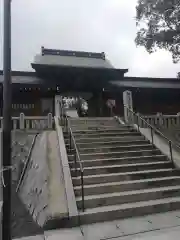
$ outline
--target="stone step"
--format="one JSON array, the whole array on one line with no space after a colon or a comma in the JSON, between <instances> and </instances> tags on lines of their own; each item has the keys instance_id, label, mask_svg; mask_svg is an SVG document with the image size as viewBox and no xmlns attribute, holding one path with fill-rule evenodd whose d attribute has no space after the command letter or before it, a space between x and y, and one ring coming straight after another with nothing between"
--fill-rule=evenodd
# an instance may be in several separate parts
<instances>
[{"instance_id":1,"label":"stone step","mask_svg":"<svg viewBox=\"0 0 180 240\"><path fill-rule=\"evenodd\" d=\"M180 176L172 176L168 177L156 178L150 179L146 179L130 181L106 183L99 184L85 185L84 188L84 194L87 195L94 195L107 193L120 192L135 190L144 189L167 186L171 186L180 185ZM82 190L81 186L75 186L74 189L75 195L81 197L82 191Z\"/></svg>"},{"instance_id":2,"label":"stone step","mask_svg":"<svg viewBox=\"0 0 180 240\"><path fill-rule=\"evenodd\" d=\"M91 124L107 123L115 123L118 121L113 118L111 119L105 118L93 119L87 118L79 119L81 118L72 119L71 117L70 122L72 126L73 124L76 125Z\"/></svg>"},{"instance_id":3,"label":"stone step","mask_svg":"<svg viewBox=\"0 0 180 240\"><path fill-rule=\"evenodd\" d=\"M132 135L128 135L126 136L118 136L104 137L106 136L102 137L90 138L86 138L76 139L76 143L78 144L85 143L103 142L116 141L125 141L140 140L144 140L145 138L144 136L138 135L140 136ZM65 140L67 143L68 141L67 139L67 141Z\"/></svg>"},{"instance_id":4,"label":"stone step","mask_svg":"<svg viewBox=\"0 0 180 240\"><path fill-rule=\"evenodd\" d=\"M124 129L118 128L120 129L114 128L112 130L108 129L100 130L92 130L94 131L89 130L85 131L87 130L77 131L78 130L74 131L73 132L73 133L75 137L79 137L83 135L83 136L90 137L95 135L99 135L97 134L104 136L108 135L106 134L110 135L114 135L126 133L133 132L137 132L133 129L123 128Z\"/></svg>"},{"instance_id":5,"label":"stone step","mask_svg":"<svg viewBox=\"0 0 180 240\"><path fill-rule=\"evenodd\" d=\"M155 161L153 162L160 161L165 161L167 160L167 156L163 155L156 155L152 156L141 156L121 158L115 158L99 159L91 160L81 161L83 166L84 167L99 166L103 166L117 164L123 164L140 163L145 163ZM71 168L74 168L74 161L69 161L69 164Z\"/></svg>"},{"instance_id":6,"label":"stone step","mask_svg":"<svg viewBox=\"0 0 180 240\"><path fill-rule=\"evenodd\" d=\"M79 129L79 130L77 129L73 131L73 134L85 134L90 135L95 133L99 133L110 132L114 133L122 131L129 131L134 130L134 129L128 126L124 127L120 126L119 127L115 127L100 129L98 127L93 129L84 129L86 130Z\"/></svg>"},{"instance_id":7,"label":"stone step","mask_svg":"<svg viewBox=\"0 0 180 240\"><path fill-rule=\"evenodd\" d=\"M135 131L136 130L122 129L124 130L109 131L111 130L101 131L94 131L90 133L85 131L80 132L76 132L76 134L73 130L73 134L76 139L83 138L81 137L90 138L98 137L109 136L117 136L122 135L122 136L131 134L132 133L134 135L138 135L140 134ZM69 137L69 133L65 132L63 132L64 138L65 138Z\"/></svg>"},{"instance_id":8,"label":"stone step","mask_svg":"<svg viewBox=\"0 0 180 240\"><path fill-rule=\"evenodd\" d=\"M80 154L81 160L85 161L85 160L102 159L113 158L117 158L139 156L151 156L159 154L161 154L160 150L156 149L152 149L154 150L145 150L127 151L122 151L102 153L94 153ZM68 157L70 161L73 160L74 160L74 155L69 154Z\"/></svg>"},{"instance_id":9,"label":"stone step","mask_svg":"<svg viewBox=\"0 0 180 240\"><path fill-rule=\"evenodd\" d=\"M85 208L95 208L100 206L104 206L120 204L136 202L148 200L153 200L165 198L176 197L180 197L180 185L176 186L171 186L161 187L149 189L137 190L122 192L117 192L104 194L94 195L85 196L84 200L85 206ZM82 198L80 197L76 197L76 201L78 208L82 208Z\"/></svg>"},{"instance_id":10,"label":"stone step","mask_svg":"<svg viewBox=\"0 0 180 240\"><path fill-rule=\"evenodd\" d=\"M172 211L175 210L180 209L180 197L173 197L168 198L155 200L144 201L132 203L128 203L117 205L101 207L86 209L85 212L80 212L80 220L82 224L89 224L97 222L105 221L109 221L119 219L129 218L139 216L143 216L149 214L164 212Z\"/></svg>"},{"instance_id":11,"label":"stone step","mask_svg":"<svg viewBox=\"0 0 180 240\"><path fill-rule=\"evenodd\" d=\"M140 136L140 133L135 131L121 131L116 133L114 132L110 132L96 133L88 135L89 134L85 135L87 134L74 135L76 140L80 141L82 139L86 138L90 139L90 140L94 138L98 138L103 139L105 137L117 137L132 136ZM68 135L65 135L65 139L66 137Z\"/></svg>"},{"instance_id":12,"label":"stone step","mask_svg":"<svg viewBox=\"0 0 180 240\"><path fill-rule=\"evenodd\" d=\"M164 168L169 168L173 167L172 162L170 161L166 161L162 162L162 161L160 162L156 162L138 163L131 164L115 165L101 166L97 166L87 167L83 169L84 171L84 176L93 175L103 174L112 173L120 173L140 171L156 169L162 169L160 168L166 169ZM74 167L72 170L71 168L71 173L72 177L75 177L77 174L80 175L80 169L78 168L77 167L76 171Z\"/></svg>"},{"instance_id":13,"label":"stone step","mask_svg":"<svg viewBox=\"0 0 180 240\"><path fill-rule=\"evenodd\" d=\"M170 168L166 168L164 169L150 170L140 171L121 173L114 173L104 174L94 175L84 176L84 185L96 184L103 183L113 182L122 181L127 181L136 180L153 178L162 177L175 176L179 176L180 174L180 170ZM81 177L77 176L79 177L72 177L73 185L78 186L76 185L81 185Z\"/></svg>"},{"instance_id":14,"label":"stone step","mask_svg":"<svg viewBox=\"0 0 180 240\"><path fill-rule=\"evenodd\" d=\"M71 129L74 131L79 130L77 131L82 130L98 130L96 129L101 130L109 129L113 128L112 129L116 127L117 128L121 126L122 125L120 125L117 123L110 125L105 124L107 125L95 125L97 124L91 125L71 125Z\"/></svg>"},{"instance_id":15,"label":"stone step","mask_svg":"<svg viewBox=\"0 0 180 240\"><path fill-rule=\"evenodd\" d=\"M140 140L133 139L135 140L120 141L116 140L118 141L101 142L97 142L85 143L78 143L78 147L81 148L90 148L97 147L98 144L98 147L113 146L135 145L142 144L148 144L149 142L148 140L142 139L143 140L139 139Z\"/></svg>"},{"instance_id":16,"label":"stone step","mask_svg":"<svg viewBox=\"0 0 180 240\"><path fill-rule=\"evenodd\" d=\"M121 218L147 214L149 213L173 210L180 207L180 170L174 168L173 163L147 140L138 132L130 126L120 124L113 118L83 118L79 119L70 119L71 127L78 147L83 168L83 173L85 200L85 212L80 212L80 217L82 224L108 220L113 220ZM82 209L81 182L79 163L75 170L73 150L68 152L69 163L71 170L72 180L78 208ZM63 133L67 149L69 146L69 137L67 133Z\"/></svg>"},{"instance_id":17,"label":"stone step","mask_svg":"<svg viewBox=\"0 0 180 240\"><path fill-rule=\"evenodd\" d=\"M120 126L118 125L120 124L115 121L87 121L77 122L79 121L73 122L71 121L70 123L73 128L75 127L78 128L81 126L86 127L97 126L95 127L100 126Z\"/></svg>"},{"instance_id":18,"label":"stone step","mask_svg":"<svg viewBox=\"0 0 180 240\"><path fill-rule=\"evenodd\" d=\"M74 135L74 136L77 142L78 141L84 141L84 139L88 139L89 141L93 141L94 138L98 138L101 139L101 141L106 137L114 139L113 138L121 137L132 136L141 136L140 133L133 131L132 132L128 131L121 131L116 133L112 132L107 132L91 134L82 134L76 135L78 134ZM64 139L68 139L69 137L69 133L64 133L63 136L64 134Z\"/></svg>"},{"instance_id":19,"label":"stone step","mask_svg":"<svg viewBox=\"0 0 180 240\"><path fill-rule=\"evenodd\" d=\"M79 151L81 154L86 153L86 154L89 153L105 153L112 152L125 151L132 150L130 151L138 150L142 150L155 149L154 145L153 145L149 143L150 144L134 145L129 145L131 144L124 146L111 146L99 147L97 144L96 148L79 148Z\"/></svg>"},{"instance_id":20,"label":"stone step","mask_svg":"<svg viewBox=\"0 0 180 240\"><path fill-rule=\"evenodd\" d=\"M78 119L76 118L71 118L70 120L71 122L75 122L78 121L76 122L91 121L103 121L101 120L106 121L116 121L114 117L79 117Z\"/></svg>"}]
</instances>

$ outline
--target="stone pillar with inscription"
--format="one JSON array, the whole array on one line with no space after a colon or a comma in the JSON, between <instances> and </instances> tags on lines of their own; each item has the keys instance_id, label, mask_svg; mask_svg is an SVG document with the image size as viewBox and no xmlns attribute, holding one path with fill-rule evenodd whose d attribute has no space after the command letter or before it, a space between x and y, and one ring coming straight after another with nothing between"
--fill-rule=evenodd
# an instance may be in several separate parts
<instances>
[{"instance_id":1,"label":"stone pillar with inscription","mask_svg":"<svg viewBox=\"0 0 180 240\"><path fill-rule=\"evenodd\" d=\"M130 123L134 122L133 121L133 105L132 96L132 92L130 91L124 91L123 94L123 98L124 112L124 116L125 122Z\"/></svg>"},{"instance_id":2,"label":"stone pillar with inscription","mask_svg":"<svg viewBox=\"0 0 180 240\"><path fill-rule=\"evenodd\" d=\"M61 107L60 106L62 102L62 96L58 95L56 95L55 98L55 116L60 117L61 115Z\"/></svg>"},{"instance_id":3,"label":"stone pillar with inscription","mask_svg":"<svg viewBox=\"0 0 180 240\"><path fill-rule=\"evenodd\" d=\"M20 127L21 130L25 128L25 117L24 113L20 113L19 123Z\"/></svg>"}]
</instances>

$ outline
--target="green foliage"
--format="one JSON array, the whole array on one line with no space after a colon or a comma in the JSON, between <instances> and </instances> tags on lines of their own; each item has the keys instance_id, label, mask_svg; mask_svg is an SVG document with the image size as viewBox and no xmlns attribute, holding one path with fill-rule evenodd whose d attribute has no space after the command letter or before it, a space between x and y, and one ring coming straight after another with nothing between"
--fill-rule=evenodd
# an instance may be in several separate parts
<instances>
[{"instance_id":1,"label":"green foliage","mask_svg":"<svg viewBox=\"0 0 180 240\"><path fill-rule=\"evenodd\" d=\"M138 29L137 35L135 40L136 44L140 46L144 46L149 53L154 52L157 48L161 49L165 49L171 52L173 58L173 62L178 62L180 59L180 0L138 0L138 4L136 8L136 21Z\"/></svg>"}]
</instances>

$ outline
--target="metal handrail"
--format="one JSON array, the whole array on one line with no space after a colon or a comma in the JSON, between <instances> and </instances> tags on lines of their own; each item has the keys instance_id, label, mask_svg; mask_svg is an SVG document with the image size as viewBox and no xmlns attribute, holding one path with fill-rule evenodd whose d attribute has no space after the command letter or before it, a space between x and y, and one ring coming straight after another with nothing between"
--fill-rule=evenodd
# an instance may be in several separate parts
<instances>
[{"instance_id":1,"label":"metal handrail","mask_svg":"<svg viewBox=\"0 0 180 240\"><path fill-rule=\"evenodd\" d=\"M179 146L167 137L160 131L156 128L150 124L138 114L136 113L131 109L126 106L124 107L134 115L132 116L136 116L137 117L137 121L138 129L138 131L140 127L139 124L140 126L139 121L140 118L142 122L143 121L151 130L151 135L152 143L154 146L154 141L153 130L156 134L157 133L166 140L168 141L169 146L170 158L170 159L173 163L173 159L172 146L174 146L180 150L180 146Z\"/></svg>"},{"instance_id":2,"label":"metal handrail","mask_svg":"<svg viewBox=\"0 0 180 240\"><path fill-rule=\"evenodd\" d=\"M67 127L68 125L69 130L73 143L75 150L75 151L77 154L78 160L80 165L80 169L83 171L82 163L80 158L79 151L77 146L76 141L73 134L72 129L70 125L69 120L67 116L65 116L67 123ZM70 148L71 146L71 141L70 143Z\"/></svg>"},{"instance_id":3,"label":"metal handrail","mask_svg":"<svg viewBox=\"0 0 180 240\"><path fill-rule=\"evenodd\" d=\"M161 117L168 118L175 118L179 116L177 115L170 115L159 113L163 116ZM144 117L146 117L149 118L147 117L152 118L156 118L157 116L157 114L154 114L150 115L144 115Z\"/></svg>"},{"instance_id":4,"label":"metal handrail","mask_svg":"<svg viewBox=\"0 0 180 240\"><path fill-rule=\"evenodd\" d=\"M76 141L73 134L72 129L70 125L69 119L68 118L66 114L65 117L67 125L67 133L69 128L70 140L70 146L69 148L71 151L72 141L74 146L75 152L75 159L74 157L75 168L76 176L77 174L77 160L78 162L80 167L81 179L81 186L82 202L82 207L83 213L85 209L84 200L84 171L81 160L79 153L78 147L77 146Z\"/></svg>"},{"instance_id":5,"label":"metal handrail","mask_svg":"<svg viewBox=\"0 0 180 240\"><path fill-rule=\"evenodd\" d=\"M82 209L83 213L85 211L84 196L84 171L80 156L77 144L73 134L72 129L70 125L69 119L68 118L63 107L63 103L61 102L60 106L61 110L61 116L59 116L65 120L64 123L66 130L67 134L69 129L69 138L70 136L69 143L70 143L69 150L72 150L72 144L73 144L75 152L74 157L74 161L75 169L76 177L78 173L77 170L77 163L78 161L80 168L81 182L81 186L82 204Z\"/></svg>"},{"instance_id":6,"label":"metal handrail","mask_svg":"<svg viewBox=\"0 0 180 240\"><path fill-rule=\"evenodd\" d=\"M24 165L24 168L23 169L20 177L16 188L16 192L18 192L20 188L21 184L22 185L24 178L24 177L26 173L26 171L28 167L31 157L32 153L37 137L39 134L40 133L36 133L33 139L30 149L28 153L27 160Z\"/></svg>"}]
</instances>

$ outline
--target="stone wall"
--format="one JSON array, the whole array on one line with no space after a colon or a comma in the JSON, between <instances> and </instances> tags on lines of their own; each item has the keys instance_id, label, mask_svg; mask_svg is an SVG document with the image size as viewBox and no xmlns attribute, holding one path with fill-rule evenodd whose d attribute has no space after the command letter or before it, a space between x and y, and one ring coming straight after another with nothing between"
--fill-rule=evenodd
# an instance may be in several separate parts
<instances>
[{"instance_id":1,"label":"stone wall","mask_svg":"<svg viewBox=\"0 0 180 240\"><path fill-rule=\"evenodd\" d=\"M54 223L68 216L68 212L66 204L65 192L63 179L62 172L60 166L60 162L58 150L58 142L57 137L55 131L47 131L38 135L31 157L27 171L24 179L23 184L20 189L20 196L22 200L35 222L40 226L47 229L49 225L53 228Z\"/></svg>"},{"instance_id":2,"label":"stone wall","mask_svg":"<svg viewBox=\"0 0 180 240\"><path fill-rule=\"evenodd\" d=\"M69 216L68 215L67 199L66 198L65 185L63 172L62 165L59 154L59 146L56 131L50 131L48 135L48 158L47 158L49 173L49 179L48 183L49 195L49 214L50 220L59 219L64 219Z\"/></svg>"},{"instance_id":3,"label":"stone wall","mask_svg":"<svg viewBox=\"0 0 180 240\"><path fill-rule=\"evenodd\" d=\"M26 175L25 176L24 182L20 189L20 197L35 221L41 226L43 226L47 218L48 212L47 214L48 200L48 188L47 184L48 184L49 171L46 158L47 158L47 132L45 132L37 136L36 143L32 152L31 158L29 164Z\"/></svg>"}]
</instances>

